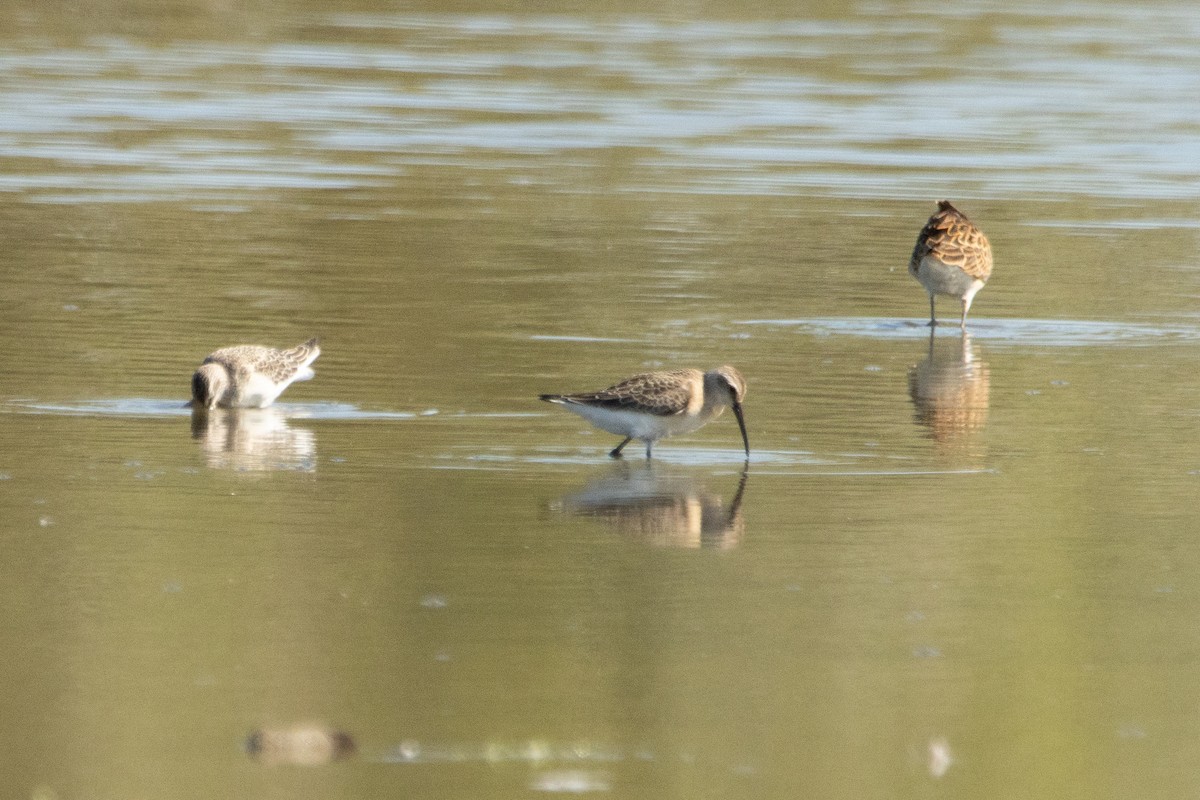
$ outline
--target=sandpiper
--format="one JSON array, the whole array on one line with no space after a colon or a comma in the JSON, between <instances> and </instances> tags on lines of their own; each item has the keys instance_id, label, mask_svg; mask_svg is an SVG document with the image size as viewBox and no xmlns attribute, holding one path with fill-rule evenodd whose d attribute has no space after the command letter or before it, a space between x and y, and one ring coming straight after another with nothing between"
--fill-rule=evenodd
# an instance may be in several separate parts
<instances>
[{"instance_id":1,"label":"sandpiper","mask_svg":"<svg viewBox=\"0 0 1200 800\"><path fill-rule=\"evenodd\" d=\"M732 407L741 431L747 460L749 456L749 445L741 406L746 393L746 383L739 371L730 366L723 366L705 373L695 369L677 369L636 375L600 391L567 395L543 394L539 399L562 405L601 429L626 438L608 455L618 459L623 448L634 438L645 442L647 459L651 457L652 444L661 438L696 430L722 414L727 406Z\"/></svg>"},{"instance_id":2,"label":"sandpiper","mask_svg":"<svg viewBox=\"0 0 1200 800\"><path fill-rule=\"evenodd\" d=\"M985 284L991 274L993 261L990 244L981 230L949 202L942 200L937 203L938 210L928 221L920 232L909 263L909 271L927 290L930 300L931 327L937 325L934 307L937 293L960 298L962 308L960 326L965 331L967 315L974 296Z\"/></svg>"},{"instance_id":3,"label":"sandpiper","mask_svg":"<svg viewBox=\"0 0 1200 800\"><path fill-rule=\"evenodd\" d=\"M311 379L315 374L310 365L320 354L318 339L314 338L287 351L256 345L244 345L222 348L208 355L194 374L192 380L192 407L197 408L266 408L293 382Z\"/></svg>"}]
</instances>

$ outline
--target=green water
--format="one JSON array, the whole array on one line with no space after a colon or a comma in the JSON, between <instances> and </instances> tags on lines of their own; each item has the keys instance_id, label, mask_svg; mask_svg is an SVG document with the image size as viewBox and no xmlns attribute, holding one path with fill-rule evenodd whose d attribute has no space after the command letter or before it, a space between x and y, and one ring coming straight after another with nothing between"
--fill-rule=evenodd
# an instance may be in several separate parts
<instances>
[{"instance_id":1,"label":"green water","mask_svg":"<svg viewBox=\"0 0 1200 800\"><path fill-rule=\"evenodd\" d=\"M0 364L0 648L0 788L10 797L520 797L575 793L644 798L883 797L1184 797L1197 791L1200 582L1196 263L1198 11L1179 4L1070 3L1050 14L1031 3L780 9L615 4L549 13L527 5L104 5L62 15L23 2L0 4ZM594 389L648 368L730 363L747 375L748 472L732 415L655 448L655 462L605 457L617 440L536 399L539 393ZM978 221L995 246L996 273L975 301L968 341L949 325L929 340L924 293L904 270L916 233L943 195ZM321 336L315 380L291 387L273 411L192 420L183 408L191 372L209 350L240 342L288 346ZM251 758L245 739L311 723L349 735L356 752L316 767Z\"/></svg>"}]
</instances>

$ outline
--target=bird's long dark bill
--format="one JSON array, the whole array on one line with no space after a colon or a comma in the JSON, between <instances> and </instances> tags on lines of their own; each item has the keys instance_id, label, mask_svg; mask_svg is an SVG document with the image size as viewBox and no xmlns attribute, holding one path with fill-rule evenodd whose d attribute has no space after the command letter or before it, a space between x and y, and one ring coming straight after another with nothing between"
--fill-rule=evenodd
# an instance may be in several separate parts
<instances>
[{"instance_id":1,"label":"bird's long dark bill","mask_svg":"<svg viewBox=\"0 0 1200 800\"><path fill-rule=\"evenodd\" d=\"M733 403L732 408L738 422L743 440L747 459L749 458L750 452L747 432L744 419L742 408L739 403Z\"/></svg>"}]
</instances>

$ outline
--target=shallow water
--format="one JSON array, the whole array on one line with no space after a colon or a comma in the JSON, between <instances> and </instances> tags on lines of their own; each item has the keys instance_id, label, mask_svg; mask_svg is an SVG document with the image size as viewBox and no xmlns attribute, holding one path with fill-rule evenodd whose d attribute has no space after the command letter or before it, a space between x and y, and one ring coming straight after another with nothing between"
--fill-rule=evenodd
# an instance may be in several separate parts
<instances>
[{"instance_id":1,"label":"shallow water","mask_svg":"<svg viewBox=\"0 0 1200 800\"><path fill-rule=\"evenodd\" d=\"M0 785L18 797L465 797L557 794L697 798L928 796L1178 797L1196 793L1195 620L1200 609L1196 340L1200 12L1183 3L1027 3L681 6L611 2L584 10L462 0L446 4L97 4L63 15L29 2L0 3L0 527L3 536ZM536 399L539 393L595 389L645 368L728 364L748 376L749 465L730 414L688 437L658 443L654 460L606 458L615 439ZM940 197L950 197L985 229L996 250L996 274L976 299L965 339L949 300L931 337L923 292L904 269L916 234ZM190 373L208 351L239 342L288 346L321 335L315 380L292 386L274 408L193 416L185 404Z\"/></svg>"}]
</instances>

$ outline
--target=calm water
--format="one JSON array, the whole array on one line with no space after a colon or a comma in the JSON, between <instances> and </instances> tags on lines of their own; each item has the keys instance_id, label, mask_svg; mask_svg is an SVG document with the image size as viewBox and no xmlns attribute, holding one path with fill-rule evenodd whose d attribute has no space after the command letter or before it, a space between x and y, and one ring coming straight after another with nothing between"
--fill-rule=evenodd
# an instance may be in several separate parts
<instances>
[{"instance_id":1,"label":"calm water","mask_svg":"<svg viewBox=\"0 0 1200 800\"><path fill-rule=\"evenodd\" d=\"M0 601L0 787L10 797L518 797L583 794L626 798L1183 797L1200 792L1200 538L1199 374L1200 10L1188 3L862 3L848 7L606 2L585 10L497 3L84 4L64 13L30 2L0 2ZM616 440L535 399L542 392L594 389L647 367L727 363L746 373L752 461L745 474L732 418L657 447L655 462L605 457ZM904 269L916 234L940 197L953 198L992 238L998 266L973 308L972 336L922 326L927 299ZM316 380L292 387L274 409L193 420L184 408L190 372L209 350L242 341L287 346L321 335Z\"/></svg>"}]
</instances>

